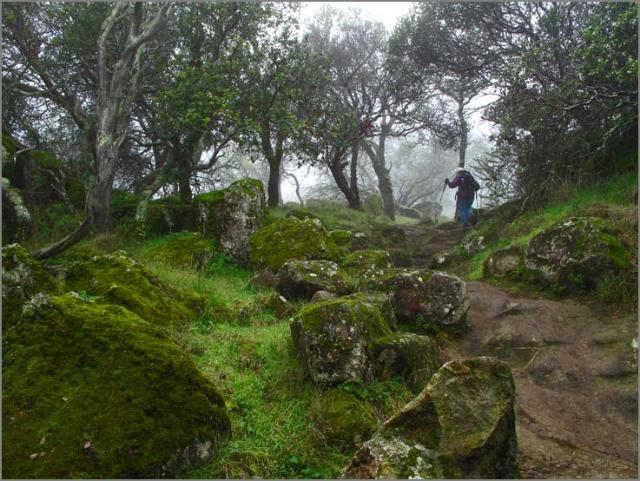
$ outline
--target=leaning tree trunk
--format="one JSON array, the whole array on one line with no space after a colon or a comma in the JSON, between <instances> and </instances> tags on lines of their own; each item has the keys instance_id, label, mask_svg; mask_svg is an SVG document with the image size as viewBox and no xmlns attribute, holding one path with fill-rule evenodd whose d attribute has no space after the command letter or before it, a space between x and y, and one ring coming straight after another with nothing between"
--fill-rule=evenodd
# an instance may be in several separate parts
<instances>
[{"instance_id":1,"label":"leaning tree trunk","mask_svg":"<svg viewBox=\"0 0 640 481\"><path fill-rule=\"evenodd\" d=\"M356 210L360 208L359 197L353 191L344 173L344 169L347 163L343 163L344 150L337 150L327 164L338 187L345 196L349 205L349 207Z\"/></svg>"},{"instance_id":2,"label":"leaning tree trunk","mask_svg":"<svg viewBox=\"0 0 640 481\"><path fill-rule=\"evenodd\" d=\"M360 145L359 141L355 141L352 146L352 152L350 166L350 190L352 194L353 200L348 203L352 209L359 210L361 207L361 203L358 186L357 170L359 149L360 149Z\"/></svg>"}]
</instances>

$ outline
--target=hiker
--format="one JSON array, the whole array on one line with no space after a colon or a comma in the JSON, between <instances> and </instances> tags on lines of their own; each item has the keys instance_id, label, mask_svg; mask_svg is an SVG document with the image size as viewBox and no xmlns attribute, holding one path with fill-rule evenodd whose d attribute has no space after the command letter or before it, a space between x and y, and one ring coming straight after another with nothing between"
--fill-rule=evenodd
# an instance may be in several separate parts
<instances>
[{"instance_id":1,"label":"hiker","mask_svg":"<svg viewBox=\"0 0 640 481\"><path fill-rule=\"evenodd\" d=\"M474 178L471 173L462 167L458 167L455 171L454 177L450 182L448 178L445 179L445 184L451 188L458 188L456 195L456 208L459 213L462 224L466 227L469 225L469 221L472 215L472 206L476 192L480 189L480 185Z\"/></svg>"}]
</instances>

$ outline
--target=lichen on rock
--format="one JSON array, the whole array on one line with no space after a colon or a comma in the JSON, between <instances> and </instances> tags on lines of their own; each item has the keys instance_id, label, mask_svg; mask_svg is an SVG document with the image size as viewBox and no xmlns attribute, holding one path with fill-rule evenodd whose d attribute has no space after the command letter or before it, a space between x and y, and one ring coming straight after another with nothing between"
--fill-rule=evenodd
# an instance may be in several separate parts
<instances>
[{"instance_id":1,"label":"lichen on rock","mask_svg":"<svg viewBox=\"0 0 640 481\"><path fill-rule=\"evenodd\" d=\"M385 294L358 293L332 300L311 304L303 308L293 318L290 325L296 351L306 375L317 384L330 385L348 381L368 382L372 378L373 350L375 339L391 335L392 331L388 317L393 311Z\"/></svg>"},{"instance_id":2,"label":"lichen on rock","mask_svg":"<svg viewBox=\"0 0 640 481\"><path fill-rule=\"evenodd\" d=\"M249 261L251 249L250 236L259 230L264 220L266 212L266 203L262 184L259 180L246 178L231 184L228 188L199 195L193 199L197 209L197 223L199 231L207 237L214 239L221 251L233 258L238 262L245 263Z\"/></svg>"},{"instance_id":3,"label":"lichen on rock","mask_svg":"<svg viewBox=\"0 0 640 481\"><path fill-rule=\"evenodd\" d=\"M390 254L386 251L382 250L358 250L351 253L344 258L341 265L343 268L358 274L365 273L369 271L375 271L383 269L390 268L392 263Z\"/></svg>"},{"instance_id":4,"label":"lichen on rock","mask_svg":"<svg viewBox=\"0 0 640 481\"><path fill-rule=\"evenodd\" d=\"M518 274L518 269L522 267L522 249L516 246L513 246L493 252L485 261L483 266L485 275L495 277L516 277Z\"/></svg>"},{"instance_id":5,"label":"lichen on rock","mask_svg":"<svg viewBox=\"0 0 640 481\"><path fill-rule=\"evenodd\" d=\"M513 478L516 474L517 446L514 409L515 389L511 370L506 363L487 356L460 361L450 361L440 368L420 395L402 408L382 425L372 439L363 444L343 473L343 478L394 478L417 477L460 478Z\"/></svg>"},{"instance_id":6,"label":"lichen on rock","mask_svg":"<svg viewBox=\"0 0 640 481\"><path fill-rule=\"evenodd\" d=\"M288 260L292 259L305 260L330 260L335 262L340 260L343 254L341 250L320 222L316 219L306 219L302 221L295 218L277 219L251 236L251 261L258 266L276 271Z\"/></svg>"},{"instance_id":7,"label":"lichen on rock","mask_svg":"<svg viewBox=\"0 0 640 481\"><path fill-rule=\"evenodd\" d=\"M463 322L470 303L465 283L458 277L440 272L428 270L385 269L372 278L364 280L358 289L362 290L378 290L392 293L397 317L411 329L417 332L422 332L426 326L433 324L441 326L459 325Z\"/></svg>"},{"instance_id":8,"label":"lichen on rock","mask_svg":"<svg viewBox=\"0 0 640 481\"><path fill-rule=\"evenodd\" d=\"M593 217L579 217L564 220L555 224L531 239L524 251L524 266L529 272L531 278L560 288L581 289L591 290L597 285L598 281L607 276L611 276L630 267L630 254L614 235L605 220Z\"/></svg>"},{"instance_id":9,"label":"lichen on rock","mask_svg":"<svg viewBox=\"0 0 640 481\"><path fill-rule=\"evenodd\" d=\"M2 319L3 331L17 322L21 315L23 304L38 293L56 294L59 288L55 279L45 268L42 264L35 259L19 244L11 244L2 247Z\"/></svg>"},{"instance_id":10,"label":"lichen on rock","mask_svg":"<svg viewBox=\"0 0 640 481\"><path fill-rule=\"evenodd\" d=\"M12 478L154 478L175 476L179 469L199 466L210 460L230 433L230 424L224 406L224 401L213 385L198 371L189 357L162 331L121 306L84 302L72 294L57 297L42 295L31 300L23 318L3 339L3 475Z\"/></svg>"},{"instance_id":11,"label":"lichen on rock","mask_svg":"<svg viewBox=\"0 0 640 481\"><path fill-rule=\"evenodd\" d=\"M334 262L323 260L290 260L285 262L278 272L278 282L275 290L289 299L302 299L310 300L317 291L324 290L341 295L354 291L349 279L345 274Z\"/></svg>"}]
</instances>

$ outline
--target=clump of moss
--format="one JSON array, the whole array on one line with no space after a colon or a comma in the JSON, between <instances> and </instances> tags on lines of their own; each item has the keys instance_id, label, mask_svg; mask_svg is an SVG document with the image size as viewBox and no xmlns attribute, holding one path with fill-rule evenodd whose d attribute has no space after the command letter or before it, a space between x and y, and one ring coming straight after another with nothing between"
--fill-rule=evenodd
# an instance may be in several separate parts
<instances>
[{"instance_id":1,"label":"clump of moss","mask_svg":"<svg viewBox=\"0 0 640 481\"><path fill-rule=\"evenodd\" d=\"M288 259L309 260L326 260L339 261L342 255L341 250L319 221L308 219L301 221L295 218L278 219L251 236L251 261L260 267L265 267L277 271Z\"/></svg>"},{"instance_id":2,"label":"clump of moss","mask_svg":"<svg viewBox=\"0 0 640 481\"><path fill-rule=\"evenodd\" d=\"M276 288L279 293L291 299L305 298L309 301L315 293L320 290L327 291L337 294L346 294L355 290L346 274L334 262L323 260L302 261L293 259L285 263L278 272L278 282Z\"/></svg>"},{"instance_id":3,"label":"clump of moss","mask_svg":"<svg viewBox=\"0 0 640 481\"><path fill-rule=\"evenodd\" d=\"M56 293L58 289L57 282L41 263L34 259L20 244L12 244L2 247L2 321L3 331L17 322L21 315L23 304L37 293Z\"/></svg>"},{"instance_id":4,"label":"clump of moss","mask_svg":"<svg viewBox=\"0 0 640 481\"><path fill-rule=\"evenodd\" d=\"M345 257L342 263L342 267L356 273L361 273L369 271L374 271L391 267L391 256L387 251L381 250L359 250L353 252Z\"/></svg>"},{"instance_id":5,"label":"clump of moss","mask_svg":"<svg viewBox=\"0 0 640 481\"><path fill-rule=\"evenodd\" d=\"M5 336L3 344L3 475L14 478L101 478L172 477L182 467L201 465L216 453L221 442L229 436L230 427L223 400L214 387L196 368L193 363L164 332L120 306L86 303L71 294L59 297L46 298L27 304L23 320Z\"/></svg>"},{"instance_id":6,"label":"clump of moss","mask_svg":"<svg viewBox=\"0 0 640 481\"><path fill-rule=\"evenodd\" d=\"M347 250L351 247L351 243L352 235L351 231L342 229L330 230L329 234L331 238L339 248Z\"/></svg>"},{"instance_id":7,"label":"clump of moss","mask_svg":"<svg viewBox=\"0 0 640 481\"><path fill-rule=\"evenodd\" d=\"M124 251L118 251L112 254L95 256L88 260L73 262L67 268L64 289L78 292L85 291L89 294L101 297L107 302L123 306L155 325L170 327L179 327L187 321L197 318L203 310L204 298L193 291L176 289L161 281L157 276L140 264L128 257Z\"/></svg>"},{"instance_id":8,"label":"clump of moss","mask_svg":"<svg viewBox=\"0 0 640 481\"><path fill-rule=\"evenodd\" d=\"M143 249L142 254L145 259L150 261L166 263L173 266L193 268L200 268L208 263L212 258L215 252L215 248L211 240L196 232L188 232L184 231L159 238L147 243Z\"/></svg>"},{"instance_id":9,"label":"clump of moss","mask_svg":"<svg viewBox=\"0 0 640 481\"><path fill-rule=\"evenodd\" d=\"M307 209L301 208L293 208L288 212L287 217L292 217L296 218L300 220L311 219L316 219L321 220L318 216Z\"/></svg>"},{"instance_id":10,"label":"clump of moss","mask_svg":"<svg viewBox=\"0 0 640 481\"><path fill-rule=\"evenodd\" d=\"M370 436L376 428L377 422L372 408L353 394L344 390L330 389L314 399L311 405L310 417L317 428L329 442L337 444L345 451L351 451Z\"/></svg>"}]
</instances>

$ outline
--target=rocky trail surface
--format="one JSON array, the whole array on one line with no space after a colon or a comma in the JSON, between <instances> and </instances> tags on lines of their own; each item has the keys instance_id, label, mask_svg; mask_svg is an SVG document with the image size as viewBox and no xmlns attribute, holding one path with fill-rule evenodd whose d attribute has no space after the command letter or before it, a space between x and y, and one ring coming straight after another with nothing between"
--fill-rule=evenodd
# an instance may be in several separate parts
<instances>
[{"instance_id":1,"label":"rocky trail surface","mask_svg":"<svg viewBox=\"0 0 640 481\"><path fill-rule=\"evenodd\" d=\"M637 331L637 312L620 313L595 303L587 304L569 300L555 301L539 298L520 297L483 282L469 282L467 286L471 303L467 316L468 327L462 334L448 338L443 350L446 360L485 355L495 356L509 363L512 368L516 385L516 418L519 449L519 471L522 478L638 478L637 405L637 356L632 343ZM408 226L405 231L414 254L415 265L425 266L434 253L450 250L464 237L465 231L457 225L445 224L437 228L422 226Z\"/></svg>"}]
</instances>

